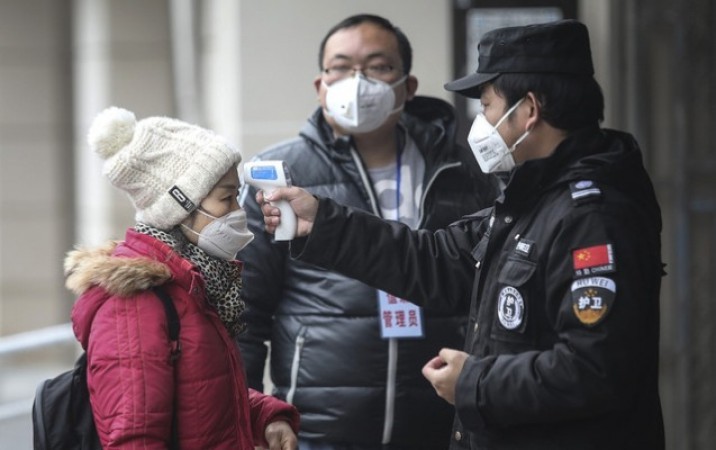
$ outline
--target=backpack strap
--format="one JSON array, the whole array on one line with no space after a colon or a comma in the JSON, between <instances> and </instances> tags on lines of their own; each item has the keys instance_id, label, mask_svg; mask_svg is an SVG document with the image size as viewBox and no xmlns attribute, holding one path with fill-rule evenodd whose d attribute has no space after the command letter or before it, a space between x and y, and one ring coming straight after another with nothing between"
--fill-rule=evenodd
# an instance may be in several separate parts
<instances>
[{"instance_id":1,"label":"backpack strap","mask_svg":"<svg viewBox=\"0 0 716 450\"><path fill-rule=\"evenodd\" d=\"M168 322L168 332L172 345L171 356L170 356L172 364L175 366L174 375L175 385L176 387L176 360L181 356L181 345L179 340L180 324L178 313L171 298L163 286L155 286L151 289L163 303ZM172 409L172 429L171 434L170 449L179 449L177 410L176 403Z\"/></svg>"},{"instance_id":2,"label":"backpack strap","mask_svg":"<svg viewBox=\"0 0 716 450\"><path fill-rule=\"evenodd\" d=\"M45 401L44 394L47 384L50 380L45 380L37 386L32 409L33 431L33 443L35 449L44 449L49 448L47 440L47 432L44 418L45 418L43 405Z\"/></svg>"},{"instance_id":3,"label":"backpack strap","mask_svg":"<svg viewBox=\"0 0 716 450\"><path fill-rule=\"evenodd\" d=\"M163 287L164 286L156 286L151 289L158 296L163 303L168 322L168 329L169 337L172 343L171 359L173 363L178 359L181 354L181 345L179 339L180 323L177 311L171 298Z\"/></svg>"}]
</instances>

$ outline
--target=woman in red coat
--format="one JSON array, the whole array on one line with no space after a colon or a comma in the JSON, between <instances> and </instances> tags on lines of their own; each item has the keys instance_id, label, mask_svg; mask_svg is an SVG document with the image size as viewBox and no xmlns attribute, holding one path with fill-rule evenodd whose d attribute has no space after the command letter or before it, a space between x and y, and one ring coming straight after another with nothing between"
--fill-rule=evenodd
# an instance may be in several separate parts
<instances>
[{"instance_id":1,"label":"woman in red coat","mask_svg":"<svg viewBox=\"0 0 716 450\"><path fill-rule=\"evenodd\" d=\"M168 118L154 117L137 122L132 112L110 107L96 118L89 132L89 146L105 159L104 172L111 182L128 194L136 210L136 225L128 230L124 241L93 249L72 251L66 261L67 286L79 296L72 312L73 331L88 354L88 385L95 422L104 449L169 449L174 421L180 449L230 449L253 450L256 446L280 450L295 449L299 418L295 407L247 388L241 358L233 339L242 330L241 265L233 256L253 239L236 198L239 182L237 166L242 156L221 137L205 129ZM172 351L163 304L150 288L161 285L172 299L179 316L181 355L174 364L169 357Z\"/></svg>"}]
</instances>

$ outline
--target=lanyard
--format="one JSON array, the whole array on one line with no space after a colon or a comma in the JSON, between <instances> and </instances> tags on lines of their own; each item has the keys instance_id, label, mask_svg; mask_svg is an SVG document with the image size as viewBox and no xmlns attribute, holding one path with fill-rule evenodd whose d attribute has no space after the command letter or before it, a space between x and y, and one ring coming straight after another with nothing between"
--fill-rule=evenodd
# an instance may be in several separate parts
<instances>
[{"instance_id":1,"label":"lanyard","mask_svg":"<svg viewBox=\"0 0 716 450\"><path fill-rule=\"evenodd\" d=\"M396 165L396 220L400 222L400 203L401 195L400 197L401 179L401 171L402 149L398 148L397 152Z\"/></svg>"},{"instance_id":2,"label":"lanyard","mask_svg":"<svg viewBox=\"0 0 716 450\"><path fill-rule=\"evenodd\" d=\"M402 133L402 130L399 126L395 133L396 153L396 221L400 222L400 206L401 196L400 192L401 188L402 162L402 154L405 142L404 141Z\"/></svg>"},{"instance_id":3,"label":"lanyard","mask_svg":"<svg viewBox=\"0 0 716 450\"><path fill-rule=\"evenodd\" d=\"M381 337L390 340L389 355L397 356L397 338L421 338L425 336L421 308L405 300L393 296L384 291L378 291L379 315L381 326ZM402 153L403 149L400 143L400 136L397 136L396 169L396 220L400 223L400 216ZM394 368L397 363L389 358L389 365Z\"/></svg>"}]
</instances>

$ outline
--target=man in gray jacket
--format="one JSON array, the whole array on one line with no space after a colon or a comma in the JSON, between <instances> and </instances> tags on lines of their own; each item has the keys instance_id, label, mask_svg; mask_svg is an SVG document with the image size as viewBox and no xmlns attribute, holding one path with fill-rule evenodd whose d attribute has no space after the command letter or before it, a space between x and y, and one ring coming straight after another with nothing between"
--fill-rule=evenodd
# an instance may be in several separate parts
<instances>
[{"instance_id":1,"label":"man in gray jacket","mask_svg":"<svg viewBox=\"0 0 716 450\"><path fill-rule=\"evenodd\" d=\"M446 449L454 410L439 398L419 372L424 363L443 347L460 347L464 341L466 309L440 312L416 306L350 278L290 259L285 244L272 242L264 230L263 216L254 199L256 191L247 186L241 196L256 240L237 256L245 263L243 274L247 330L239 339L251 387L261 389L268 340L271 348L271 377L275 395L297 406L301 414L300 448L305 449ZM319 56L320 73L313 82L321 103L297 137L260 153L258 160L284 160L290 168L293 184L321 196L415 228L437 229L491 203L497 193L493 179L482 173L468 150L454 143L455 121L453 108L439 99L414 96L419 82L411 73L411 47L405 35L384 18L368 15L351 16L332 28L321 42Z\"/></svg>"}]
</instances>

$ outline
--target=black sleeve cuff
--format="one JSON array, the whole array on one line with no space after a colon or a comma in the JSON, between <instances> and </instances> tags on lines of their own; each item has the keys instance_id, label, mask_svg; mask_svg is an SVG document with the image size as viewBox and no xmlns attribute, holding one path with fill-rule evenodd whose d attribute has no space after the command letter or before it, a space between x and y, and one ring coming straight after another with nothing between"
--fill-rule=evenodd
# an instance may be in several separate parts
<instances>
[{"instance_id":1,"label":"black sleeve cuff","mask_svg":"<svg viewBox=\"0 0 716 450\"><path fill-rule=\"evenodd\" d=\"M485 428L485 422L478 408L479 396L479 382L483 372L487 366L487 362L483 360L479 360L474 356L470 356L465 362L457 381L455 396L455 409L460 421L465 429L474 432L478 432Z\"/></svg>"}]
</instances>

